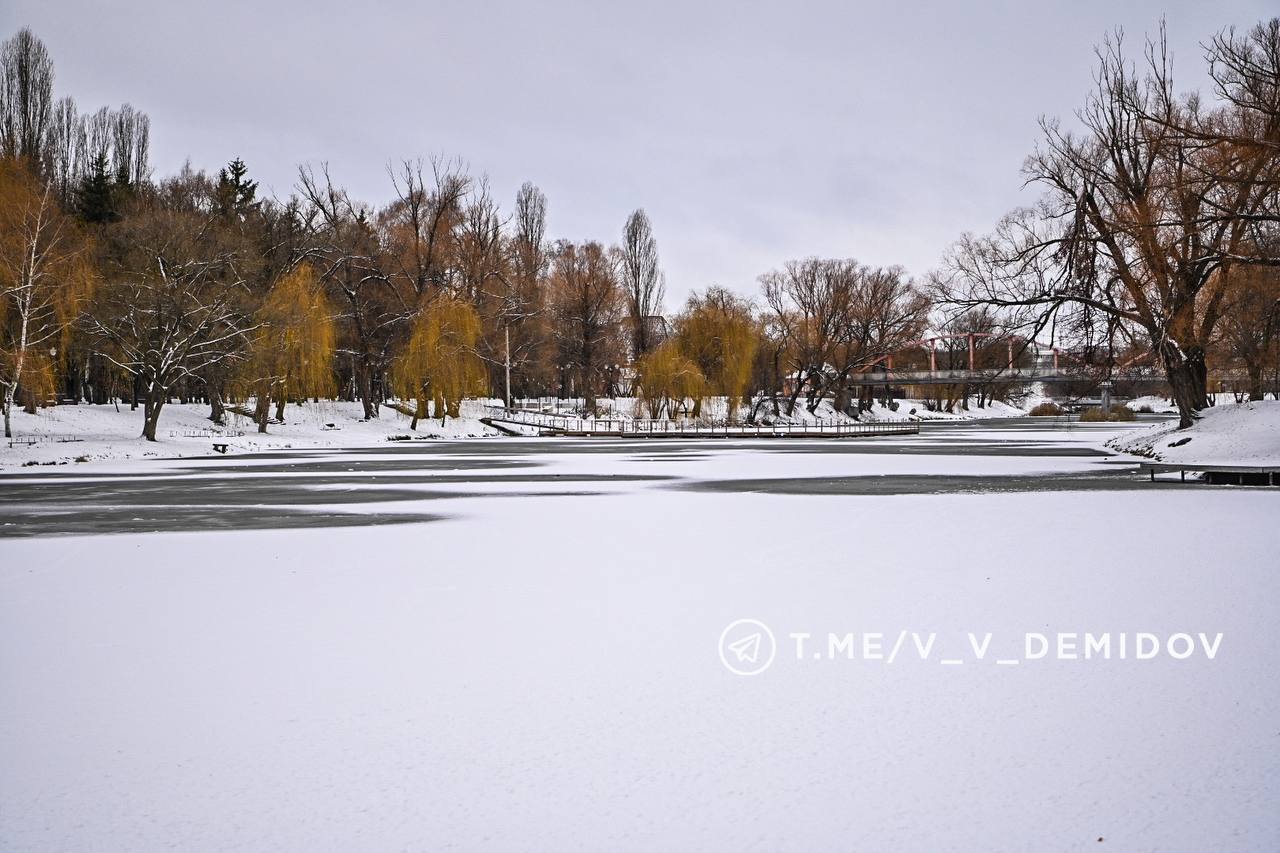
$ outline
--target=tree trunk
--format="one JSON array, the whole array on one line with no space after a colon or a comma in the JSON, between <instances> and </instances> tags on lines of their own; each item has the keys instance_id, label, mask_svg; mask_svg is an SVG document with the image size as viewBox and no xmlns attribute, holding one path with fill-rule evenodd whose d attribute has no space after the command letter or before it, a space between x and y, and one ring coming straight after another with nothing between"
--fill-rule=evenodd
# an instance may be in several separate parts
<instances>
[{"instance_id":1,"label":"tree trunk","mask_svg":"<svg viewBox=\"0 0 1280 853\"><path fill-rule=\"evenodd\" d=\"M378 415L372 392L372 368L367 359L363 359L361 364L358 378L363 411L365 420L375 419Z\"/></svg>"},{"instance_id":2,"label":"tree trunk","mask_svg":"<svg viewBox=\"0 0 1280 853\"><path fill-rule=\"evenodd\" d=\"M153 388L148 390L144 403L144 425L142 436L145 440L157 442L156 434L159 416L164 402L164 396Z\"/></svg>"},{"instance_id":3,"label":"tree trunk","mask_svg":"<svg viewBox=\"0 0 1280 853\"><path fill-rule=\"evenodd\" d=\"M1246 363L1246 369L1248 380L1248 388L1249 394L1248 399L1251 401L1260 401L1264 399L1262 372L1262 366L1258 363Z\"/></svg>"},{"instance_id":4,"label":"tree trunk","mask_svg":"<svg viewBox=\"0 0 1280 853\"><path fill-rule=\"evenodd\" d=\"M1171 341L1167 340L1158 348L1172 392L1173 398L1179 409L1180 420L1179 429L1186 428L1194 423L1197 413L1208 406L1207 387L1207 371L1203 350L1195 345L1184 351Z\"/></svg>"},{"instance_id":5,"label":"tree trunk","mask_svg":"<svg viewBox=\"0 0 1280 853\"><path fill-rule=\"evenodd\" d=\"M209 419L213 423L221 425L224 423L225 415L225 407L220 390L210 386L209 391L210 414Z\"/></svg>"},{"instance_id":6,"label":"tree trunk","mask_svg":"<svg viewBox=\"0 0 1280 853\"><path fill-rule=\"evenodd\" d=\"M14 389L13 385L7 385L2 403L4 426L4 436L8 439L12 439L11 422L10 416L14 399Z\"/></svg>"},{"instance_id":7,"label":"tree trunk","mask_svg":"<svg viewBox=\"0 0 1280 853\"><path fill-rule=\"evenodd\" d=\"M848 410L851 404L852 396L848 386L841 384L838 388L835 394L833 406L836 412L849 414Z\"/></svg>"},{"instance_id":8,"label":"tree trunk","mask_svg":"<svg viewBox=\"0 0 1280 853\"><path fill-rule=\"evenodd\" d=\"M785 414L789 417L793 415L800 395L804 387L804 382L797 382L791 394L789 395L786 403Z\"/></svg>"},{"instance_id":9,"label":"tree trunk","mask_svg":"<svg viewBox=\"0 0 1280 853\"><path fill-rule=\"evenodd\" d=\"M257 432L264 435L268 430L268 422L270 406L270 391L265 385L260 388L255 400L255 406L254 419L257 425Z\"/></svg>"}]
</instances>

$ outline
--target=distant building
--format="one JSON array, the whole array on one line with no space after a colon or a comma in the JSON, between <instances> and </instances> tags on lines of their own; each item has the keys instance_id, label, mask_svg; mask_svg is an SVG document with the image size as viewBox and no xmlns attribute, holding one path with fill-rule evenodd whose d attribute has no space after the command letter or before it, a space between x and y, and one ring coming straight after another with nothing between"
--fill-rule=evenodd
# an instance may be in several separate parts
<instances>
[{"instance_id":1,"label":"distant building","mask_svg":"<svg viewBox=\"0 0 1280 853\"><path fill-rule=\"evenodd\" d=\"M665 317L661 315L647 315L641 319L646 332L646 337L649 342L650 348L655 348L668 340L671 335L671 329ZM629 365L633 365L637 360L637 355L634 350L634 338L629 332L625 337L625 344L626 360Z\"/></svg>"},{"instance_id":2,"label":"distant building","mask_svg":"<svg viewBox=\"0 0 1280 853\"><path fill-rule=\"evenodd\" d=\"M646 335L652 346L656 347L667 341L671 333L669 325L665 317L661 315L649 315L641 318L646 331Z\"/></svg>"}]
</instances>

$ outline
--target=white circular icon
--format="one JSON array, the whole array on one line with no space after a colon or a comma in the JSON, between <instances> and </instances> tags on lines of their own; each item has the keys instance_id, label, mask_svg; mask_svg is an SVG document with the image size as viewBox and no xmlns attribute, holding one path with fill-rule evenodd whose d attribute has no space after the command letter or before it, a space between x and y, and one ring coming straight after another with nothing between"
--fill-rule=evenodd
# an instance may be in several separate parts
<instances>
[{"instance_id":1,"label":"white circular icon","mask_svg":"<svg viewBox=\"0 0 1280 853\"><path fill-rule=\"evenodd\" d=\"M751 676L763 672L773 663L777 650L775 638L771 630L764 623L754 619L739 619L727 626L721 634L719 642L719 653L721 661L728 670L736 675Z\"/></svg>"}]
</instances>

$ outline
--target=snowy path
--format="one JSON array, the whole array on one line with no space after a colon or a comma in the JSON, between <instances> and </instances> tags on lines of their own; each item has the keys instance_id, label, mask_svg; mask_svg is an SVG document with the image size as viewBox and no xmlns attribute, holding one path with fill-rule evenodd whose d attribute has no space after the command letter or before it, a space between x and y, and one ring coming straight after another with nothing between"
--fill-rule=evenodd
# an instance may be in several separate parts
<instances>
[{"instance_id":1,"label":"snowy path","mask_svg":"<svg viewBox=\"0 0 1280 853\"><path fill-rule=\"evenodd\" d=\"M1272 544L1280 494L1201 487L1121 488L1122 476L1085 491L890 495L776 493L758 481L971 474L977 484L1039 472L1096 473L1105 432L1007 426L926 433L913 442L761 450L739 445L537 446L552 453L528 454L518 444L438 445L416 460L404 452L314 456L300 465L156 463L149 477L6 478L2 489L84 486L74 501L119 523L108 507L213 502L210 515L244 510L257 492L271 506L346 487L323 511L439 517L384 526L209 531L197 520L174 532L0 539L0 849L393 849L684 850L1275 849L1280 843L1280 745L1277 730L1280 593ZM1027 660L1026 633L1224 634L1213 657L1135 659ZM776 663L755 677L730 675L719 659L721 630L743 616L764 621L778 638ZM826 654L826 634L883 632L885 655L903 630L937 635L927 658L913 649L894 662ZM965 633L993 636L980 660ZM750 490L686 486L750 479ZM813 635L801 660L789 633ZM32 534L58 529L27 516Z\"/></svg>"}]
</instances>

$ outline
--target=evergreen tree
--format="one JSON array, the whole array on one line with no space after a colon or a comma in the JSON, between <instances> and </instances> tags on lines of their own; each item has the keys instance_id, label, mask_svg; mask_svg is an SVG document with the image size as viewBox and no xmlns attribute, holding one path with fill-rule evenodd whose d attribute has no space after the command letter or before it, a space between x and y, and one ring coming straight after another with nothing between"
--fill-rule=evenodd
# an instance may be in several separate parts
<instances>
[{"instance_id":1,"label":"evergreen tree","mask_svg":"<svg viewBox=\"0 0 1280 853\"><path fill-rule=\"evenodd\" d=\"M247 165L238 157L230 162L227 167L220 170L216 192L216 199L219 211L224 216L242 216L257 206L256 193L258 182L247 179Z\"/></svg>"},{"instance_id":2,"label":"evergreen tree","mask_svg":"<svg viewBox=\"0 0 1280 853\"><path fill-rule=\"evenodd\" d=\"M119 218L117 185L113 180L105 153L100 153L94 160L82 179L76 191L76 208L79 215L85 222L98 224L113 222Z\"/></svg>"}]
</instances>

